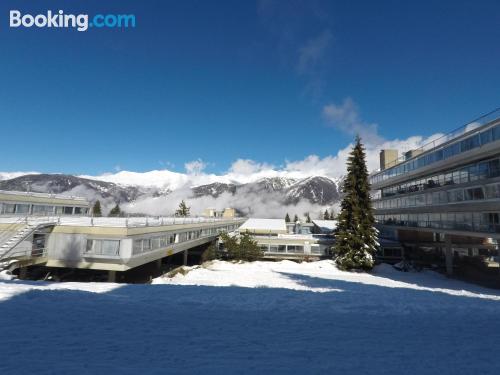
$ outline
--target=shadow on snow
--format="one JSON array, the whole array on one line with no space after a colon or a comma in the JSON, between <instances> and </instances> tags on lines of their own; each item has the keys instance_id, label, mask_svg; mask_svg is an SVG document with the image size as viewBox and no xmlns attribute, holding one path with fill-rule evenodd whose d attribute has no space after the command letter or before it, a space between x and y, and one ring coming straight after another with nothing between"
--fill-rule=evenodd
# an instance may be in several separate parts
<instances>
[{"instance_id":1,"label":"shadow on snow","mask_svg":"<svg viewBox=\"0 0 500 375\"><path fill-rule=\"evenodd\" d=\"M49 374L56 373L89 374L104 372L108 374L223 373L284 373L421 374L446 374L497 373L500 369L498 350L500 342L500 301L449 295L427 291L386 287L297 275L285 274L298 283L312 287L339 289L343 292L317 293L284 289L157 285L124 285L106 293L65 290L32 290L0 302L0 372Z\"/></svg>"}]
</instances>

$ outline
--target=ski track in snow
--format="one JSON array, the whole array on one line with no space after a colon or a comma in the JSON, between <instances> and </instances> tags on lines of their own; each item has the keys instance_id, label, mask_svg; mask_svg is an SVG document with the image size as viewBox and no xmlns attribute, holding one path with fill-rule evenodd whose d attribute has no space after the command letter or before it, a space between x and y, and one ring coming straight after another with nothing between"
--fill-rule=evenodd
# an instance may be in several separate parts
<instances>
[{"instance_id":1,"label":"ski track in snow","mask_svg":"<svg viewBox=\"0 0 500 375\"><path fill-rule=\"evenodd\" d=\"M500 343L500 292L447 278L433 272L401 273L386 265L377 266L372 274L340 272L331 261L298 264L289 261L234 264L216 261L201 267L192 267L186 275L155 279L153 285L135 285L104 283L51 283L0 280L0 374L197 374L296 374L477 374L497 374L500 370L498 347Z\"/></svg>"}]
</instances>

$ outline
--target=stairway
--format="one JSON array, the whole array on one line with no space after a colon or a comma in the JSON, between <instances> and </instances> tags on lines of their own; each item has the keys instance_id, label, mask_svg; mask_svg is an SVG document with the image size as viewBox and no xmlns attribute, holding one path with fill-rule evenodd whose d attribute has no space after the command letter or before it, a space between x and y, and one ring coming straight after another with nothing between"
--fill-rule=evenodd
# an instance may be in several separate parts
<instances>
[{"instance_id":1,"label":"stairway","mask_svg":"<svg viewBox=\"0 0 500 375\"><path fill-rule=\"evenodd\" d=\"M26 218L20 218L3 230L4 234L0 236L0 270L8 266L11 262L21 258L28 259L34 256L39 256L43 254L34 254L30 246L29 250L23 249L15 249L18 245L37 230L44 227L57 224L56 222L49 218L34 218L30 219ZM19 228L12 236L12 231L16 229L21 223L23 227Z\"/></svg>"}]
</instances>

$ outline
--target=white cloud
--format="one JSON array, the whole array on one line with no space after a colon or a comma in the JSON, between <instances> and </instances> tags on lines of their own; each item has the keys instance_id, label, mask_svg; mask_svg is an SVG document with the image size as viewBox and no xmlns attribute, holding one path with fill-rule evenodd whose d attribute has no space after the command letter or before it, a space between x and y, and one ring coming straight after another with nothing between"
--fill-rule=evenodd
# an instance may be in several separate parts
<instances>
[{"instance_id":1,"label":"white cloud","mask_svg":"<svg viewBox=\"0 0 500 375\"><path fill-rule=\"evenodd\" d=\"M253 160L249 159L238 159L234 162L233 162L229 170L230 173L237 175L250 175L267 170L273 169L272 165L265 163L259 163Z\"/></svg>"},{"instance_id":2,"label":"white cloud","mask_svg":"<svg viewBox=\"0 0 500 375\"><path fill-rule=\"evenodd\" d=\"M205 168L206 168L207 164L202 161L201 159L198 159L184 164L186 172L190 175L198 175L202 173Z\"/></svg>"},{"instance_id":3,"label":"white cloud","mask_svg":"<svg viewBox=\"0 0 500 375\"><path fill-rule=\"evenodd\" d=\"M358 134L366 144L375 145L383 143L385 141L378 133L378 125L375 123L369 123L362 120L360 116L358 107L354 101L350 98L345 98L341 104L331 103L323 107L323 116L329 125L346 133L352 135Z\"/></svg>"},{"instance_id":4,"label":"white cloud","mask_svg":"<svg viewBox=\"0 0 500 375\"><path fill-rule=\"evenodd\" d=\"M26 175L31 174L40 174L40 172L0 172L0 181L2 180L6 180L15 178Z\"/></svg>"},{"instance_id":5,"label":"white cloud","mask_svg":"<svg viewBox=\"0 0 500 375\"><path fill-rule=\"evenodd\" d=\"M307 74L314 73L325 60L325 58L333 40L331 30L327 29L314 37L307 40L298 50L298 60L297 69L300 74Z\"/></svg>"}]
</instances>

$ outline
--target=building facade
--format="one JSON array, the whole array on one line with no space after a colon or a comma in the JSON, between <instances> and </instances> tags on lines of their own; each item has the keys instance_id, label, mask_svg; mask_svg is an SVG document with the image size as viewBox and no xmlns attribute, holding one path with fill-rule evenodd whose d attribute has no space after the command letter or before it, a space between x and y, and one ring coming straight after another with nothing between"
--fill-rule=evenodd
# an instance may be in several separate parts
<instances>
[{"instance_id":1,"label":"building facade","mask_svg":"<svg viewBox=\"0 0 500 375\"><path fill-rule=\"evenodd\" d=\"M236 234L247 233L256 241L264 253L264 258L281 259L289 259L320 258L330 256L330 252L334 242L334 238L332 233L335 228L335 221L330 221L320 220L316 224L314 220L310 223L298 222L292 222L288 223L283 219L268 219L250 218L237 230Z\"/></svg>"},{"instance_id":2,"label":"building facade","mask_svg":"<svg viewBox=\"0 0 500 375\"><path fill-rule=\"evenodd\" d=\"M500 111L495 111L419 149L406 153L398 159L394 150L381 150L381 169L370 176L375 216L381 237L395 239L406 245L408 249L418 250L444 256L447 271L451 273L455 263L462 258L478 257L491 267L498 267L498 242L500 232Z\"/></svg>"},{"instance_id":3,"label":"building facade","mask_svg":"<svg viewBox=\"0 0 500 375\"><path fill-rule=\"evenodd\" d=\"M34 216L71 215L88 215L90 204L85 198L53 194L27 192L5 191L0 191L0 215Z\"/></svg>"},{"instance_id":4,"label":"building facade","mask_svg":"<svg viewBox=\"0 0 500 375\"><path fill-rule=\"evenodd\" d=\"M112 281L116 272L127 271L148 263L157 262L161 263L162 259L181 252L187 257L187 250L215 241L221 232L235 231L244 220L236 218L232 215L206 218L141 217L123 218L101 217L97 218L89 216L89 202L82 198L61 195L0 191L0 269L25 269L32 266L51 268L60 268L108 271Z\"/></svg>"}]
</instances>

